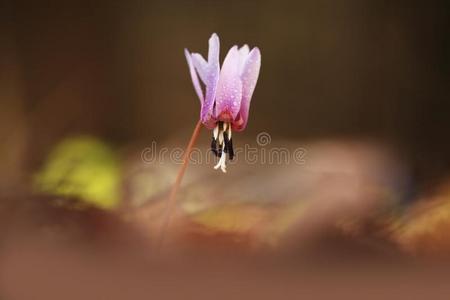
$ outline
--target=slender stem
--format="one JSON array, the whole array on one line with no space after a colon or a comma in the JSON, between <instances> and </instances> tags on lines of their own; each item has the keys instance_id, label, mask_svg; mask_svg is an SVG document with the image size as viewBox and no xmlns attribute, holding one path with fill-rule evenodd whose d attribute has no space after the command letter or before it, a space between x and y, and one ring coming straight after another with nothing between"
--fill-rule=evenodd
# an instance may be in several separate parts
<instances>
[{"instance_id":1,"label":"slender stem","mask_svg":"<svg viewBox=\"0 0 450 300\"><path fill-rule=\"evenodd\" d=\"M202 124L200 120L197 123L183 156L183 160L182 165L178 173L174 184L171 190L169 198L167 202L163 217L162 224L160 229L158 238L157 243L158 250L159 252L162 248L173 213L176 201L176 195L177 193L186 170L189 163L190 154L195 143L199 135Z\"/></svg>"}]
</instances>

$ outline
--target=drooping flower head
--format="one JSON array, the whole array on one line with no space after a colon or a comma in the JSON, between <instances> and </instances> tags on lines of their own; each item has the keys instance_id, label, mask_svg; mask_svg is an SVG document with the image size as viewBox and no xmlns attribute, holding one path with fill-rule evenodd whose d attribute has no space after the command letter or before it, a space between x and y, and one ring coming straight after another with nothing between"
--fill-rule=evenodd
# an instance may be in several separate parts
<instances>
[{"instance_id":1,"label":"drooping flower head","mask_svg":"<svg viewBox=\"0 0 450 300\"><path fill-rule=\"evenodd\" d=\"M226 172L226 153L231 160L234 155L231 136L232 131L241 131L245 129L247 123L251 98L257 82L261 63L261 55L257 46L250 51L247 44L240 48L234 46L228 52L220 69L219 60L220 44L218 35L214 33L209 40L209 48L207 61L199 53L191 53L185 48L185 53L194 87L201 103L200 119L207 128L213 129L213 136L211 146L212 150L220 159L215 168ZM204 90L200 83L200 79L204 84Z\"/></svg>"}]
</instances>

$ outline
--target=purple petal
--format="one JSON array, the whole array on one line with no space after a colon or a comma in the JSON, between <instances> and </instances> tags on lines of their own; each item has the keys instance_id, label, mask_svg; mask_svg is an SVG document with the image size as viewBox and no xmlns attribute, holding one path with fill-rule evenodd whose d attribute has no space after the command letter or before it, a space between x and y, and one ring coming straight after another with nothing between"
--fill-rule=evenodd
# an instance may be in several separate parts
<instances>
[{"instance_id":1,"label":"purple petal","mask_svg":"<svg viewBox=\"0 0 450 300\"><path fill-rule=\"evenodd\" d=\"M192 62L197 72L200 77L201 81L205 84L206 80L206 75L208 71L208 64L206 60L200 54L196 53L192 53L191 55L192 59Z\"/></svg>"},{"instance_id":2,"label":"purple petal","mask_svg":"<svg viewBox=\"0 0 450 300\"><path fill-rule=\"evenodd\" d=\"M196 92L199 98L202 105L203 107L204 99L203 92L201 88L199 80L193 64L192 57L188 50L186 49L184 50L187 61L189 68L192 81Z\"/></svg>"},{"instance_id":3,"label":"purple petal","mask_svg":"<svg viewBox=\"0 0 450 300\"><path fill-rule=\"evenodd\" d=\"M241 73L244 66L244 64L247 58L249 53L249 49L248 45L245 44L244 46L239 49L239 56L240 54L239 63L239 68Z\"/></svg>"},{"instance_id":4,"label":"purple petal","mask_svg":"<svg viewBox=\"0 0 450 300\"><path fill-rule=\"evenodd\" d=\"M219 81L217 86L216 103L215 115L218 120L226 122L230 122L235 119L240 109L242 93L242 84L240 76L239 60L240 56L237 46L233 46L229 51L224 61L220 74Z\"/></svg>"},{"instance_id":5,"label":"purple petal","mask_svg":"<svg viewBox=\"0 0 450 300\"><path fill-rule=\"evenodd\" d=\"M205 83L206 89L205 101L201 111L201 118L204 125L209 128L214 128L216 120L214 118L213 113L213 109L216 96L216 92L219 79L220 66L219 61L220 47L220 43L219 38L217 34L213 33L209 40L209 46L207 67L205 71L202 79Z\"/></svg>"},{"instance_id":6,"label":"purple petal","mask_svg":"<svg viewBox=\"0 0 450 300\"><path fill-rule=\"evenodd\" d=\"M260 50L255 46L248 55L243 67L241 76L242 82L242 98L240 110L238 117L236 121L233 125L233 129L237 131L241 131L246 128L248 117L250 104L253 93L258 79L261 63L261 57Z\"/></svg>"},{"instance_id":7,"label":"purple petal","mask_svg":"<svg viewBox=\"0 0 450 300\"><path fill-rule=\"evenodd\" d=\"M217 65L217 67L219 67L219 63L220 45L220 41L218 35L215 33L213 33L210 38L209 41L208 59L208 63L210 64L213 63Z\"/></svg>"}]
</instances>

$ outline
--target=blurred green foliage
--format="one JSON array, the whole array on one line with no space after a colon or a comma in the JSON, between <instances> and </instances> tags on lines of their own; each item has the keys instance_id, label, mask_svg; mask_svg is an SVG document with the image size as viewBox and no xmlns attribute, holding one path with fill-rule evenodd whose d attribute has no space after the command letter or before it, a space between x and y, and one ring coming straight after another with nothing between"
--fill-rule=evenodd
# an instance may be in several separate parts
<instances>
[{"instance_id":1,"label":"blurred green foliage","mask_svg":"<svg viewBox=\"0 0 450 300\"><path fill-rule=\"evenodd\" d=\"M115 152L107 145L93 137L82 136L66 139L56 145L49 155L43 167L34 178L34 185L37 191L50 194L78 198L82 203L93 205L105 209L111 209L115 207L119 204L120 194L121 171L119 158Z\"/></svg>"}]
</instances>

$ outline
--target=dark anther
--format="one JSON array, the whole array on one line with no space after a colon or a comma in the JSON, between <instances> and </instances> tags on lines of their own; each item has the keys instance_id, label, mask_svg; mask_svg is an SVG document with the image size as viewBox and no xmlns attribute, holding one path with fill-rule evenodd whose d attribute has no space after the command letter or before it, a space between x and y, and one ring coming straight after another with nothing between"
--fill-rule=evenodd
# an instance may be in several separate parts
<instances>
[{"instance_id":1,"label":"dark anther","mask_svg":"<svg viewBox=\"0 0 450 300\"><path fill-rule=\"evenodd\" d=\"M214 156L218 156L217 145L217 141L213 138L215 137L212 137L211 146L211 151L216 155Z\"/></svg>"},{"instance_id":2,"label":"dark anther","mask_svg":"<svg viewBox=\"0 0 450 300\"><path fill-rule=\"evenodd\" d=\"M224 136L225 150L224 148L225 153L228 153L230 161L231 160L232 160L234 156L234 152L232 143L232 139L229 139L228 136L227 132L224 132Z\"/></svg>"},{"instance_id":3,"label":"dark anther","mask_svg":"<svg viewBox=\"0 0 450 300\"><path fill-rule=\"evenodd\" d=\"M232 160L234 156L234 151L233 146L232 139L229 139L228 145L228 149L229 159Z\"/></svg>"},{"instance_id":4,"label":"dark anther","mask_svg":"<svg viewBox=\"0 0 450 300\"><path fill-rule=\"evenodd\" d=\"M224 132L223 134L225 147L224 148L224 152L227 153L228 153L229 147L229 141L227 132Z\"/></svg>"}]
</instances>

